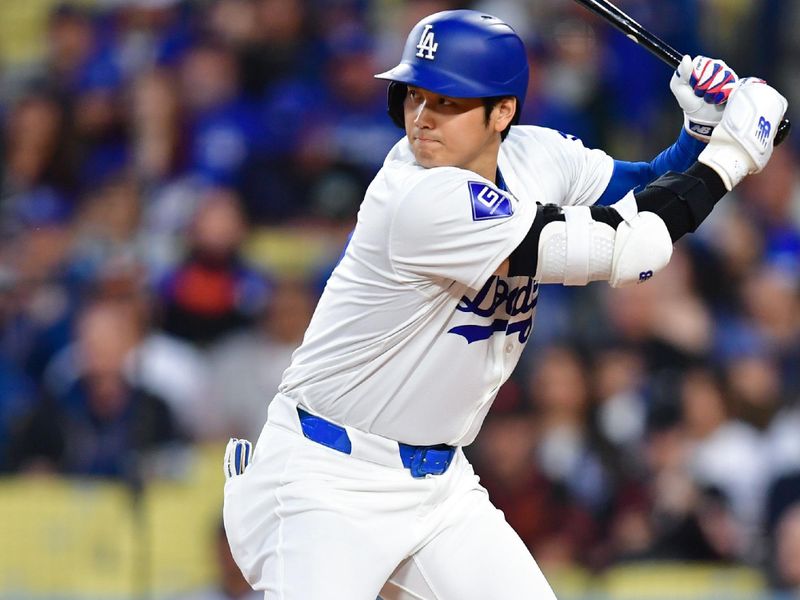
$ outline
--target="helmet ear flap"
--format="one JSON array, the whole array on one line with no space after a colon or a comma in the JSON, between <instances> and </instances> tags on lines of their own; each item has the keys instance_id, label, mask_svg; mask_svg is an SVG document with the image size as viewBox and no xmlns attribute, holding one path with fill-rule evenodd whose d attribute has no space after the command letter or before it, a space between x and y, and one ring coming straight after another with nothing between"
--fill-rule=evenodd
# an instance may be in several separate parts
<instances>
[{"instance_id":1,"label":"helmet ear flap","mask_svg":"<svg viewBox=\"0 0 800 600\"><path fill-rule=\"evenodd\" d=\"M403 105L407 94L407 85L403 83L393 81L388 84L387 97L388 114L395 125L402 129L405 129Z\"/></svg>"}]
</instances>

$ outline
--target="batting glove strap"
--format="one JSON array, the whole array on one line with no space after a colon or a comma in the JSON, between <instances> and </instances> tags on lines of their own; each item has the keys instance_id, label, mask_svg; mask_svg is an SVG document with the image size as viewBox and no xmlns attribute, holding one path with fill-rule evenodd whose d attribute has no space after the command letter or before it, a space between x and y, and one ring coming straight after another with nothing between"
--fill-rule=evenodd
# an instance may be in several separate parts
<instances>
[{"instance_id":1,"label":"batting glove strap","mask_svg":"<svg viewBox=\"0 0 800 600\"><path fill-rule=\"evenodd\" d=\"M231 438L228 443L225 452L223 467L226 479L229 479L237 475L243 474L247 468L251 460L252 454L252 446L251 442L245 439Z\"/></svg>"},{"instance_id":2,"label":"batting glove strap","mask_svg":"<svg viewBox=\"0 0 800 600\"><path fill-rule=\"evenodd\" d=\"M788 104L785 98L761 79L749 78L742 80L732 95L720 124L715 130L708 145L698 157L698 161L710 167L719 175L728 191L732 190L746 175L760 172L766 165L772 155L774 138L781 120L786 111Z\"/></svg>"},{"instance_id":3,"label":"batting glove strap","mask_svg":"<svg viewBox=\"0 0 800 600\"><path fill-rule=\"evenodd\" d=\"M716 126L715 124L710 124L693 120L686 114L684 116L684 129L695 138L707 143L710 139Z\"/></svg>"}]
</instances>

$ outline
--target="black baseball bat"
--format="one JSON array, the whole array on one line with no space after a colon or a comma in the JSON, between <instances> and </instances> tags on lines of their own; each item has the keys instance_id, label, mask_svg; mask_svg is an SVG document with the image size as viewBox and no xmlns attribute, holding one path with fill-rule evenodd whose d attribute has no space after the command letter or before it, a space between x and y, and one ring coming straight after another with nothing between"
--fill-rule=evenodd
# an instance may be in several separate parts
<instances>
[{"instance_id":1,"label":"black baseball bat","mask_svg":"<svg viewBox=\"0 0 800 600\"><path fill-rule=\"evenodd\" d=\"M644 27L612 3L606 0L575 0L579 3L608 22L634 42L640 45L674 69L678 67L682 59L683 55ZM774 146L780 145L788 135L791 129L791 122L785 118L781 121L774 139Z\"/></svg>"}]
</instances>

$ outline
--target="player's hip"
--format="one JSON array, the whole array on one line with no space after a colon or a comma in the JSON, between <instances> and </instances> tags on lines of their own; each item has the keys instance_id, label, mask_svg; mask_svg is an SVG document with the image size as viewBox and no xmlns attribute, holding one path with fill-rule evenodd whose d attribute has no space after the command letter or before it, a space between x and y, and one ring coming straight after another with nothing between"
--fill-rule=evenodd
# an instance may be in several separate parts
<instances>
[{"instance_id":1,"label":"player's hip","mask_svg":"<svg viewBox=\"0 0 800 600\"><path fill-rule=\"evenodd\" d=\"M320 446L326 451L320 453L318 447L315 453L347 467L361 470L369 468L360 463L365 462L401 471L401 478L410 477L420 479L445 475L455 462L467 463L461 449L443 444L420 446L407 444L353 427L341 425L307 410L289 397L278 394L270 405L265 433L272 427L291 432L303 440L303 445ZM260 453L257 444L256 457Z\"/></svg>"}]
</instances>

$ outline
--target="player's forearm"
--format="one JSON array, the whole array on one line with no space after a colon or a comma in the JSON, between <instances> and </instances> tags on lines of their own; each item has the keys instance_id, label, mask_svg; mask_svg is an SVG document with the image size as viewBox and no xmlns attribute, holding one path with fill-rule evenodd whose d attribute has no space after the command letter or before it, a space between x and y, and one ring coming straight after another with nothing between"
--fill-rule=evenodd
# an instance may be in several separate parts
<instances>
[{"instance_id":1,"label":"player's forearm","mask_svg":"<svg viewBox=\"0 0 800 600\"><path fill-rule=\"evenodd\" d=\"M509 258L509 275L533 275L541 282L582 285L594 280L607 280L614 286L646 280L669 262L674 241L697 228L725 192L732 189L747 175L760 172L771 157L777 125L787 109L787 100L762 80L744 79L731 96L724 114L697 162L683 173L667 173L638 194L630 193L612 207L594 206L540 206L529 233Z\"/></svg>"},{"instance_id":2,"label":"player's forearm","mask_svg":"<svg viewBox=\"0 0 800 600\"><path fill-rule=\"evenodd\" d=\"M700 224L710 213L716 204L727 192L720 176L708 166L696 162L683 173L667 173L640 192L635 195L638 210L653 212L663 220L670 234L673 243L687 233L694 232Z\"/></svg>"},{"instance_id":3,"label":"player's forearm","mask_svg":"<svg viewBox=\"0 0 800 600\"><path fill-rule=\"evenodd\" d=\"M670 171L682 172L687 170L697 159L706 144L690 136L683 128L676 142L660 153L651 162L631 162L615 160L613 173L608 185L596 204L601 205L609 205L621 199L631 190L636 192L641 190L656 179Z\"/></svg>"}]
</instances>

